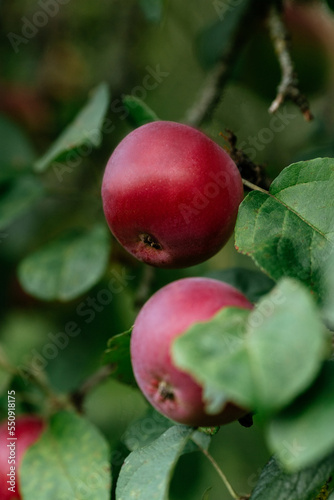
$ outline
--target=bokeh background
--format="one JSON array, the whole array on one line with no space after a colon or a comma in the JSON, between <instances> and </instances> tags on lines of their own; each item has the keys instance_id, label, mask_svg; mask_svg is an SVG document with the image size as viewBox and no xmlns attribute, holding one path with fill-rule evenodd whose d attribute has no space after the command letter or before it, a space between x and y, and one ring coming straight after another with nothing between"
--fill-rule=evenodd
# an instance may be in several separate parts
<instances>
[{"instance_id":1,"label":"bokeh background","mask_svg":"<svg viewBox=\"0 0 334 500\"><path fill-rule=\"evenodd\" d=\"M0 196L4 197L18 176L31 170L33 162L42 155L86 102L90 91L104 80L111 90L111 104L107 115L114 125L113 132L104 135L102 146L80 160L78 165L59 179L52 168L41 177L49 196L0 231L0 275L1 279L0 326L0 353L14 364L29 362L29 357L41 352L51 333L63 332L68 321L77 321L82 332L46 364L45 370L53 390L61 394L73 391L91 374L98 369L109 337L130 329L142 298L138 291L145 278L147 297L163 285L182 276L201 275L238 267L254 269L251 260L236 253L232 240L216 256L200 266L177 271L148 270L130 257L113 241L108 271L97 285L77 299L66 303L41 301L26 294L17 277L17 265L29 253L71 228L86 228L96 221L104 222L100 194L102 175L109 156L117 144L132 128L121 106L122 95L133 95L140 98L163 120L184 121L198 101L207 78L214 69L215 55L219 50L225 22L219 18L218 2L199 0L188 2L169 0L163 3L137 0L55 1L57 12L40 28L33 23L43 3L29 0L0 1L1 44L0 49ZM280 70L265 22L249 23L245 46L231 61L231 74L212 119L202 125L202 129L223 146L225 140L218 134L228 128L232 130L245 150L252 148L253 161L265 165L269 176L273 179L281 169L295 161L322 156L334 156L334 16L324 2L289 2L286 9L286 20L292 35L293 53L302 91L308 96L315 119L307 124L297 108L290 104L284 105L282 124L279 131L272 131L268 108L275 96L280 77ZM110 440L115 471L126 453L123 436L128 425L143 415L148 406L138 391L109 378L88 395L84 405L86 414ZM248 493L255 484L258 473L270 455L264 444L261 428L256 424L248 430L235 423L222 428L212 443L211 452L237 490ZM209 494L211 500L228 499L229 495L208 461L197 453L181 458L173 480L170 499L201 499L207 488L212 487ZM0 368L0 416L5 418L7 386L10 382L17 392L18 412L49 413L51 405L40 391ZM87 323L77 314L77 307L90 298L94 299L110 278L110 273L125 277L125 284L109 305L96 312L93 322ZM0 220L6 207L0 197ZM148 88L147 75L156 83Z\"/></svg>"}]
</instances>

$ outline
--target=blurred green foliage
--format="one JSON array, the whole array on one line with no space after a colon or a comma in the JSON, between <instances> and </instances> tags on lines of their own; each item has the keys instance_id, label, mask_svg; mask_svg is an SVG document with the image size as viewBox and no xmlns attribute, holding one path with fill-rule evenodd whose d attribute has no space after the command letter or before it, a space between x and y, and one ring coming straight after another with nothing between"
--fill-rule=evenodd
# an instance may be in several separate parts
<instances>
[{"instance_id":1,"label":"blurred green foliage","mask_svg":"<svg viewBox=\"0 0 334 500\"><path fill-rule=\"evenodd\" d=\"M191 2L118 0L94 2L84 0L57 5L57 14L47 16L46 24L37 28L34 22L43 2L15 0L0 3L0 23L3 41L0 47L1 72L0 85L0 223L0 271L1 275L0 328L1 349L12 364L21 366L42 363L55 393L76 390L83 380L99 368L109 338L130 329L143 299L165 284L180 277L219 272L237 266L255 268L247 257L237 254L231 242L208 262L185 270L148 272L114 242L104 276L94 287L67 302L37 300L24 291L16 275L19 262L51 241L61 238L68 230L86 230L104 221L100 196L101 181L106 161L116 145L132 127L128 109L121 104L126 95L129 103L139 98L162 119L182 121L199 97L213 58L222 48L215 45L216 31L221 25L215 3L199 0ZM212 119L201 127L220 144L225 145L219 134L227 128L234 130L242 147L253 150L255 161L266 165L272 179L287 165L294 161L317 156L331 156L334 152L334 61L333 54L334 20L330 16L323 21L314 14L314 22L293 12L288 18L294 44L293 51L302 89L308 95L315 120L309 125L290 103L284 107L290 118L281 120L284 126L268 141L263 130L271 130L272 119L267 110L275 96L280 77L279 67L264 23L259 22L253 32L246 32L248 41L237 58L231 60L231 76ZM88 100L89 92L102 81L107 83L111 96L101 148L87 154L81 153L60 175L53 163L43 175L34 174L33 186L27 191L36 158L42 157L53 142L74 119ZM119 468L127 452L124 435L128 424L144 414L147 406L139 392L110 379L89 394L84 405L87 416L104 432L111 445L114 469ZM237 490L250 492L269 454L259 427L245 429L236 423L221 429L213 441L211 451ZM229 499L215 472L201 455L192 454L181 457L172 483L171 500L201 498L210 484L209 500ZM50 410L42 393L29 382L0 370L0 416L6 416L6 391L9 384L18 391L17 412L35 411L47 414ZM75 323L78 334L70 337L65 347L61 342L70 323ZM103 292L112 278L116 287L111 300ZM203 39L213 44L203 50ZM267 292L271 284L263 283L263 293ZM37 196L41 182L44 196ZM12 209L9 221L8 198ZM53 344L53 354L46 349Z\"/></svg>"}]
</instances>

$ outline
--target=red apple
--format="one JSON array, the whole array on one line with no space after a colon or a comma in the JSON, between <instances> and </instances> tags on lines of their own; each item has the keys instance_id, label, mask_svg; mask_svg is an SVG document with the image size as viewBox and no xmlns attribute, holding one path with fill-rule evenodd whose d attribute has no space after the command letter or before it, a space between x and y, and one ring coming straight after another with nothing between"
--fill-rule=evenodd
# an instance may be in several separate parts
<instances>
[{"instance_id":1,"label":"red apple","mask_svg":"<svg viewBox=\"0 0 334 500\"><path fill-rule=\"evenodd\" d=\"M219 251L229 238L233 231L239 206L243 197L242 179L236 165L223 149L201 132L187 125L166 121L157 121L139 127L126 136L116 148L108 161L102 182L102 195L104 212L111 231L121 244L125 248L138 259L154 266L168 268L186 267L205 261Z\"/></svg>"},{"instance_id":2,"label":"red apple","mask_svg":"<svg viewBox=\"0 0 334 500\"><path fill-rule=\"evenodd\" d=\"M171 283L161 289L148 300L139 313L135 321L131 339L131 357L134 374L139 387L150 403L160 412L174 421L193 426L212 426L226 424L241 417L248 412L228 402L218 415L208 415L205 411L205 407L202 397L202 389L192 377L174 366L171 357L171 345L174 339L186 331L194 323L206 321L213 317L222 308L231 306L248 309L253 307L246 297L230 285L210 278L186 278Z\"/></svg>"},{"instance_id":3,"label":"red apple","mask_svg":"<svg viewBox=\"0 0 334 500\"><path fill-rule=\"evenodd\" d=\"M1 500L21 500L19 481L19 468L24 454L27 449L37 441L45 427L45 422L39 417L31 415L23 415L16 418L14 436L9 434L8 426L14 427L11 420L8 424L7 420L1 423L0 428L0 496ZM10 468L15 466L15 470Z\"/></svg>"}]
</instances>

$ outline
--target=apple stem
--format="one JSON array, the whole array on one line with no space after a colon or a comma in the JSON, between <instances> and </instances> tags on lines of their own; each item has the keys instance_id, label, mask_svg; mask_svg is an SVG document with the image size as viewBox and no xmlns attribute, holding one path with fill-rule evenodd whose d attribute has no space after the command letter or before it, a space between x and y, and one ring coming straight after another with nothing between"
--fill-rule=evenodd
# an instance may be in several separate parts
<instances>
[{"instance_id":1,"label":"apple stem","mask_svg":"<svg viewBox=\"0 0 334 500\"><path fill-rule=\"evenodd\" d=\"M242 181L244 185L253 190L256 190L269 195L270 194L269 191L262 188L245 179L242 178Z\"/></svg>"},{"instance_id":2,"label":"apple stem","mask_svg":"<svg viewBox=\"0 0 334 500\"><path fill-rule=\"evenodd\" d=\"M236 500L240 500L245 497L243 497L238 495L237 493L229 482L227 478L215 460L212 456L206 449L202 447L197 443L196 443L203 453L211 463L215 469L225 485L231 496Z\"/></svg>"}]
</instances>

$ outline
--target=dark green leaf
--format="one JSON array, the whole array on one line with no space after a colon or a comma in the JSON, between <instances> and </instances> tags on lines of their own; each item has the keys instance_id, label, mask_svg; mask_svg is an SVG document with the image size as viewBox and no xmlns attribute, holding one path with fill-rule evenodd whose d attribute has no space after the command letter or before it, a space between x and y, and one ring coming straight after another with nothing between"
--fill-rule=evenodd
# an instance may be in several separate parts
<instances>
[{"instance_id":1,"label":"dark green leaf","mask_svg":"<svg viewBox=\"0 0 334 500\"><path fill-rule=\"evenodd\" d=\"M55 415L51 420L47 429L38 442L26 452L20 470L20 480L22 495L25 500L110 500L110 487L109 452L107 442L97 429L88 420L73 413L62 412Z\"/></svg>"},{"instance_id":2,"label":"dark green leaf","mask_svg":"<svg viewBox=\"0 0 334 500\"><path fill-rule=\"evenodd\" d=\"M93 286L102 276L106 269L110 248L110 234L104 225L98 225L87 231L73 231L46 245L42 248L24 259L19 266L18 273L20 283L27 292L36 297L43 300L52 300L69 301L79 296Z\"/></svg>"},{"instance_id":3,"label":"dark green leaf","mask_svg":"<svg viewBox=\"0 0 334 500\"><path fill-rule=\"evenodd\" d=\"M334 413L334 362L328 362L313 386L304 394L297 399L292 405L274 418L268 429L268 441L272 449L286 469L294 471L310 465L315 461L321 459L328 453L334 449L334 435L333 431Z\"/></svg>"},{"instance_id":4,"label":"dark green leaf","mask_svg":"<svg viewBox=\"0 0 334 500\"><path fill-rule=\"evenodd\" d=\"M108 347L104 354L103 361L104 364L111 364L113 367L112 376L121 382L131 385L136 386L136 382L134 378L130 355L130 341L132 329L128 331L114 336L108 341Z\"/></svg>"},{"instance_id":5,"label":"dark green leaf","mask_svg":"<svg viewBox=\"0 0 334 500\"><path fill-rule=\"evenodd\" d=\"M103 120L107 110L109 102L109 92L107 84L102 83L94 90L90 99L74 120L63 132L50 148L40 159L35 162L35 169L39 172L45 171L52 162L57 159L65 153L77 148L85 143L95 147L99 146L102 140L102 130Z\"/></svg>"},{"instance_id":6,"label":"dark green leaf","mask_svg":"<svg viewBox=\"0 0 334 500\"><path fill-rule=\"evenodd\" d=\"M154 442L131 453L126 459L120 473L116 489L116 500L128 500L131 498L136 498L136 500L166 500L168 497L168 492L169 486L175 466L187 443L191 437L194 431L192 428L181 426L173 426L168 430Z\"/></svg>"},{"instance_id":7,"label":"dark green leaf","mask_svg":"<svg viewBox=\"0 0 334 500\"><path fill-rule=\"evenodd\" d=\"M334 471L334 453L319 463L295 473L289 474L283 471L275 458L271 458L267 465L264 467L257 484L249 500L314 500L323 485Z\"/></svg>"},{"instance_id":8,"label":"dark green leaf","mask_svg":"<svg viewBox=\"0 0 334 500\"><path fill-rule=\"evenodd\" d=\"M313 290L320 294L322 290L322 267L333 248L334 236L334 159L317 159L293 164L283 170L279 176L274 180L270 188L270 195L256 191L251 192L240 206L236 229L236 247L239 251L252 257L256 264L275 280L285 276L293 277L302 281Z\"/></svg>"},{"instance_id":9,"label":"dark green leaf","mask_svg":"<svg viewBox=\"0 0 334 500\"><path fill-rule=\"evenodd\" d=\"M250 301L254 303L258 301L262 296L270 292L275 285L275 282L266 275L259 271L240 268L234 268L230 269L212 271L206 274L206 276L228 283L240 290L244 294L245 294Z\"/></svg>"},{"instance_id":10,"label":"dark green leaf","mask_svg":"<svg viewBox=\"0 0 334 500\"><path fill-rule=\"evenodd\" d=\"M253 312L234 308L226 308L221 311L210 321L196 324L175 341L172 348L172 354L175 364L195 377L204 387L204 396L207 402L207 412L218 413L228 398L250 409L256 409L264 415L277 410L287 404L307 387L318 373L321 363L325 356L328 340L314 303L308 291L297 282L290 280L283 280L270 294L263 298Z\"/></svg>"},{"instance_id":11,"label":"dark green leaf","mask_svg":"<svg viewBox=\"0 0 334 500\"><path fill-rule=\"evenodd\" d=\"M220 20L206 28L198 37L196 45L198 57L202 65L207 68L215 65L220 59L224 58L229 51L232 44L233 44L242 23L246 15L249 11L251 0L241 0L235 3L224 0L214 0L212 4L217 13Z\"/></svg>"},{"instance_id":12,"label":"dark green leaf","mask_svg":"<svg viewBox=\"0 0 334 500\"><path fill-rule=\"evenodd\" d=\"M150 122L159 120L158 116L139 98L132 96L125 96L123 99L123 105L128 112L130 120L134 126L138 127L145 124Z\"/></svg>"},{"instance_id":13,"label":"dark green leaf","mask_svg":"<svg viewBox=\"0 0 334 500\"><path fill-rule=\"evenodd\" d=\"M25 171L27 166L29 166L33 163L35 156L32 146L27 138L18 126L3 116L0 116L0 129L1 145L0 168L0 182L7 180Z\"/></svg>"},{"instance_id":14,"label":"dark green leaf","mask_svg":"<svg viewBox=\"0 0 334 500\"><path fill-rule=\"evenodd\" d=\"M326 0L328 5L330 9L334 11L334 0Z\"/></svg>"},{"instance_id":15,"label":"dark green leaf","mask_svg":"<svg viewBox=\"0 0 334 500\"><path fill-rule=\"evenodd\" d=\"M44 192L41 184L39 180L32 176L24 176L17 179L6 193L0 198L0 231L9 225L17 218L22 215L34 205L42 196Z\"/></svg>"},{"instance_id":16,"label":"dark green leaf","mask_svg":"<svg viewBox=\"0 0 334 500\"><path fill-rule=\"evenodd\" d=\"M159 22L161 19L163 11L163 0L139 0L139 3L142 10L146 18L150 21L155 22Z\"/></svg>"}]
</instances>

